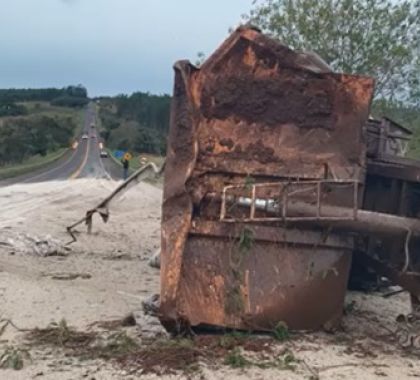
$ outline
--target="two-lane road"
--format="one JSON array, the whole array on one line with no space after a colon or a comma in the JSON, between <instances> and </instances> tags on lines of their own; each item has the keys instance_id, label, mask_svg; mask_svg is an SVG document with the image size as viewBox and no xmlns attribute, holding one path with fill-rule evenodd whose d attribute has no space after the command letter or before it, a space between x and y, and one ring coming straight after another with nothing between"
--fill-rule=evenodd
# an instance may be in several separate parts
<instances>
[{"instance_id":1,"label":"two-lane road","mask_svg":"<svg viewBox=\"0 0 420 380\"><path fill-rule=\"evenodd\" d=\"M104 159L100 157L100 146L99 148L100 137L96 127L92 128L92 124L97 125L97 115L96 108L94 103L89 103L85 112L84 123L81 134L78 138L78 144L76 149L68 152L59 160L35 172L0 182L3 186L16 183L28 183L81 178L111 178L110 172L114 179L120 179L122 170L109 158ZM87 139L82 137L87 135ZM103 160L106 160L105 166Z\"/></svg>"}]
</instances>

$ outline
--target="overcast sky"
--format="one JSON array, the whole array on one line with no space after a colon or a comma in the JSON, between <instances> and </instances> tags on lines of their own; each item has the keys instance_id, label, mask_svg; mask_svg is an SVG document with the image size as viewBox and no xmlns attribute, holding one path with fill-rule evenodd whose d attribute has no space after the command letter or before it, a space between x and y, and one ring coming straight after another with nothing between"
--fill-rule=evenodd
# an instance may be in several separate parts
<instances>
[{"instance_id":1,"label":"overcast sky","mask_svg":"<svg viewBox=\"0 0 420 380\"><path fill-rule=\"evenodd\" d=\"M7 0L0 0L0 88L21 87L61 87L71 84L84 84L88 89L90 95L113 95L141 90L156 93L171 93L173 80L172 64L179 59L196 60L197 52L211 53L227 35L228 28L239 23L241 15L251 9L252 0Z\"/></svg>"}]
</instances>

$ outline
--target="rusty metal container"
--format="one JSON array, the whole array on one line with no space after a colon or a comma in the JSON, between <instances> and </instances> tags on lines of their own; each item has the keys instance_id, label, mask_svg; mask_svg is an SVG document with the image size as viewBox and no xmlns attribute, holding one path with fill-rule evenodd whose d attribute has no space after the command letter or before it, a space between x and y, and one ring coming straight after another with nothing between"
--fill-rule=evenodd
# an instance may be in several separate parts
<instances>
[{"instance_id":1,"label":"rusty metal container","mask_svg":"<svg viewBox=\"0 0 420 380\"><path fill-rule=\"evenodd\" d=\"M352 239L330 234L324 241L318 232L260 226L247 226L214 222L198 222L192 228L184 252L182 277L178 297L182 302L182 310L192 326L199 327L209 325L252 330L271 330L281 321L286 323L291 329L310 329L319 328L325 325L335 325L341 316L351 259ZM249 245L242 243L245 234L249 234Z\"/></svg>"},{"instance_id":2,"label":"rusty metal container","mask_svg":"<svg viewBox=\"0 0 420 380\"><path fill-rule=\"evenodd\" d=\"M362 129L368 117L374 82L371 78L331 73L308 54L302 55L250 28L238 28L199 69L184 60L175 64L175 79L165 176L162 215L161 286L161 321L171 332L191 327L211 326L253 330L270 330L281 320L294 329L316 329L325 324L335 324L340 318L351 260L351 238L309 224L296 229L287 209L288 199L316 204L315 213L311 220L322 218L322 205L337 204L354 206L358 187L362 185L365 177L366 149ZM261 205L262 200L283 212L271 218ZM228 186L239 186L239 193L225 197ZM297 185L308 180L308 189L301 190ZM341 181L354 184L343 189ZM284 186L284 182L296 185Z\"/></svg>"}]
</instances>

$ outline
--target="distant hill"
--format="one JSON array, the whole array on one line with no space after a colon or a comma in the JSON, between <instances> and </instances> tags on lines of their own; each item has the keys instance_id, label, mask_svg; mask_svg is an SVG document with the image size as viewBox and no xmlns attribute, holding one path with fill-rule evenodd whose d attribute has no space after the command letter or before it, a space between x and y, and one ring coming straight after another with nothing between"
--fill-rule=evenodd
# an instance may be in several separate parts
<instances>
[{"instance_id":1,"label":"distant hill","mask_svg":"<svg viewBox=\"0 0 420 380\"><path fill-rule=\"evenodd\" d=\"M36 156L38 163L42 158L69 147L75 136L81 124L81 118L84 106L89 102L86 88L80 86L70 86L60 89L53 88L41 89L0 89L0 167L11 166L18 164L30 163Z\"/></svg>"}]
</instances>

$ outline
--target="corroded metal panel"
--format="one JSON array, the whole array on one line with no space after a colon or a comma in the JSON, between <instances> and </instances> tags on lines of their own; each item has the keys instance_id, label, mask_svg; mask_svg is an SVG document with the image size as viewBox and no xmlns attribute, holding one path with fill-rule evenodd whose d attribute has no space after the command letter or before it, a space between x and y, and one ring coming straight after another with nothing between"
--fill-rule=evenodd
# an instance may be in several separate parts
<instances>
[{"instance_id":1,"label":"corroded metal panel","mask_svg":"<svg viewBox=\"0 0 420 380\"><path fill-rule=\"evenodd\" d=\"M316 63L307 64L298 53L250 28L238 28L199 69L184 61L175 64L175 79L164 189L162 217L161 290L161 320L171 331L184 324L195 326L203 324L229 327L270 329L274 323L284 319L295 328L316 328L329 321L336 320L341 311L351 254L347 246L313 248L298 241L294 247L283 240L266 242L257 230L253 231L252 246L241 264L229 261L233 242L242 240L240 236L233 237L227 226L222 235L213 232L197 234L194 226L198 223L219 221L220 199L225 186L236 184L274 182L286 179L341 179L363 182L366 156L362 128L368 116L373 89L372 78L331 73ZM242 309L229 308L229 289L243 301ZM343 202L351 203L355 195L351 188L340 196ZM309 302L318 295L326 298L325 302ZM312 276L306 277L311 264L316 269ZM279 228L277 223L270 228Z\"/></svg>"},{"instance_id":2,"label":"corroded metal panel","mask_svg":"<svg viewBox=\"0 0 420 380\"><path fill-rule=\"evenodd\" d=\"M276 227L227 225L219 222L199 222L192 229L185 249L179 298L183 317L189 320L192 326L213 325L239 329L262 330L272 330L279 321L286 322L289 327L295 329L316 329L328 324L334 325L341 316L351 257L352 241L346 237L333 235L323 238L320 234L309 231L283 229ZM244 243L244 234L248 234L249 244Z\"/></svg>"},{"instance_id":3,"label":"corroded metal panel","mask_svg":"<svg viewBox=\"0 0 420 380\"><path fill-rule=\"evenodd\" d=\"M201 236L188 239L184 255L183 272L179 295L183 317L189 320L192 326L211 325L237 329L262 330L272 330L281 320L293 329L317 329L327 325L335 325L341 316L348 277L351 257L350 251L338 250L302 245L296 242L292 245L281 245L258 241L254 241L253 246L248 252L240 252L238 242Z\"/></svg>"}]
</instances>

